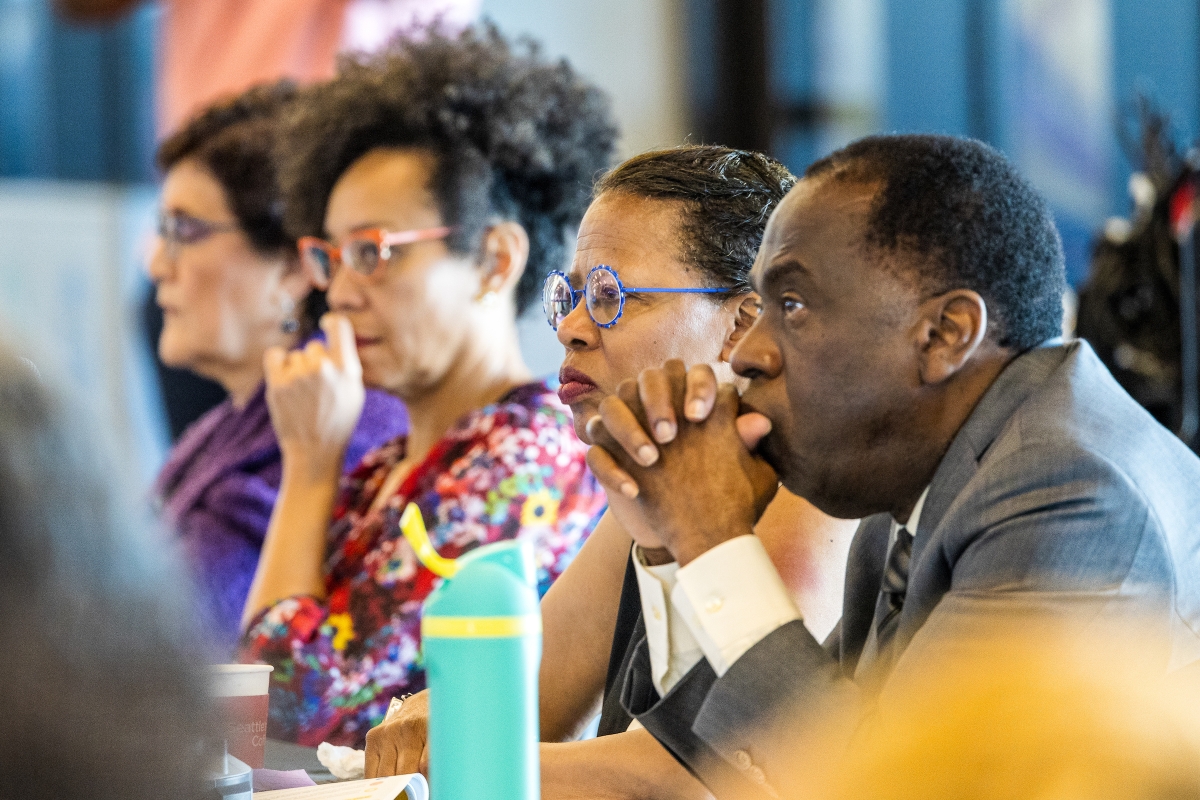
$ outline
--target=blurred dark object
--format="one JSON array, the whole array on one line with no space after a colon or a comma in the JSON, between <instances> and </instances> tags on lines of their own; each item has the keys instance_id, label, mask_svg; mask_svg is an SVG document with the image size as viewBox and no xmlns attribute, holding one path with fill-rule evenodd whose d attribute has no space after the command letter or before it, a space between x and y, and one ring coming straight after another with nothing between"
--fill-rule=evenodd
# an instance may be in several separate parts
<instances>
[{"instance_id":1,"label":"blurred dark object","mask_svg":"<svg viewBox=\"0 0 1200 800\"><path fill-rule=\"evenodd\" d=\"M82 27L68 22L55 12L56 5L44 0L0 1L0 126L0 177L140 183L154 181L153 151L155 146L154 95L155 34L158 23L157 4L143 3L123 18L106 25Z\"/></svg>"},{"instance_id":2,"label":"blurred dark object","mask_svg":"<svg viewBox=\"0 0 1200 800\"><path fill-rule=\"evenodd\" d=\"M151 533L139 494L121 486L113 452L104 446L95 420L46 384L0 343L0 662L3 666L0 701L0 798L28 800L201 800L206 761L203 742L212 741L217 730L209 702L199 637L191 618L184 575L161 537Z\"/></svg>"},{"instance_id":3,"label":"blurred dark object","mask_svg":"<svg viewBox=\"0 0 1200 800\"><path fill-rule=\"evenodd\" d=\"M772 100L768 81L767 3L763 0L715 0L705 5L704 13L692 12L698 18L693 24L706 26L705 54L696 54L711 64L710 85L704 88L709 100L696 109L699 130L704 141L768 153L772 145Z\"/></svg>"},{"instance_id":4,"label":"blurred dark object","mask_svg":"<svg viewBox=\"0 0 1200 800\"><path fill-rule=\"evenodd\" d=\"M1136 102L1139 133L1132 136L1122 125L1120 139L1137 170L1129 181L1134 207L1131 219L1111 219L1093 249L1090 279L1080 291L1076 334L1088 340L1122 386L1161 423L1177 433L1193 450L1197 449L1200 406L1198 400L1196 300L1193 198L1200 173L1194 157L1181 158L1170 137L1168 117L1154 108L1144 97Z\"/></svg>"},{"instance_id":5,"label":"blurred dark object","mask_svg":"<svg viewBox=\"0 0 1200 800\"><path fill-rule=\"evenodd\" d=\"M689 48L688 76L696 132L700 141L780 156L790 141L811 139L840 115L855 114L857 109L841 109L829 106L817 91L814 10L810 3L776 5L765 0L695 0L686 4ZM790 166L800 172L817 153L806 150L806 158Z\"/></svg>"},{"instance_id":6,"label":"blurred dark object","mask_svg":"<svg viewBox=\"0 0 1200 800\"><path fill-rule=\"evenodd\" d=\"M76 23L106 23L118 19L138 5L142 0L54 0L53 4L56 11L65 18Z\"/></svg>"},{"instance_id":7,"label":"blurred dark object","mask_svg":"<svg viewBox=\"0 0 1200 800\"><path fill-rule=\"evenodd\" d=\"M172 443L176 442L187 427L206 412L223 401L227 396L225 390L217 383L201 377L188 370L171 368L165 365L158 356L157 345L163 326L162 312L154 298L154 290L150 289L142 305L142 321L150 350L153 355L161 393L167 417Z\"/></svg>"}]
</instances>

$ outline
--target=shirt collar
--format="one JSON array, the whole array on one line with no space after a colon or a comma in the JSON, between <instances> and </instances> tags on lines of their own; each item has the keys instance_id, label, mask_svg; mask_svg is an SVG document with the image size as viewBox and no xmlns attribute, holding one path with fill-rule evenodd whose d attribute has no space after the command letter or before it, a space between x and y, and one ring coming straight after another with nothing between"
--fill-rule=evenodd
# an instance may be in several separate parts
<instances>
[{"instance_id":1,"label":"shirt collar","mask_svg":"<svg viewBox=\"0 0 1200 800\"><path fill-rule=\"evenodd\" d=\"M927 497L931 488L927 486L919 497L910 514L906 523L902 524L894 519L892 521L892 534L894 535L900 528L904 528L915 537L918 529L921 514Z\"/></svg>"}]
</instances>

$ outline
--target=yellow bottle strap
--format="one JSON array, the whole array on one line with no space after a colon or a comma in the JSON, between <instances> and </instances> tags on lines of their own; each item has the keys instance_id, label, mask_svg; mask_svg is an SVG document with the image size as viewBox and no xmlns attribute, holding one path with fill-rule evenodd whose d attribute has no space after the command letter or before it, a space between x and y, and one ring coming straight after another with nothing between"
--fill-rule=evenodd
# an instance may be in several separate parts
<instances>
[{"instance_id":1,"label":"yellow bottle strap","mask_svg":"<svg viewBox=\"0 0 1200 800\"><path fill-rule=\"evenodd\" d=\"M437 553L430 541L422 515L418 506L410 502L402 513L399 523L402 533L414 550L421 563L438 576L449 579L454 577L458 570L455 559L445 559Z\"/></svg>"},{"instance_id":2,"label":"yellow bottle strap","mask_svg":"<svg viewBox=\"0 0 1200 800\"><path fill-rule=\"evenodd\" d=\"M542 633L542 622L539 614L490 617L464 617L430 616L423 617L421 624L422 638L498 638L515 637Z\"/></svg>"}]
</instances>

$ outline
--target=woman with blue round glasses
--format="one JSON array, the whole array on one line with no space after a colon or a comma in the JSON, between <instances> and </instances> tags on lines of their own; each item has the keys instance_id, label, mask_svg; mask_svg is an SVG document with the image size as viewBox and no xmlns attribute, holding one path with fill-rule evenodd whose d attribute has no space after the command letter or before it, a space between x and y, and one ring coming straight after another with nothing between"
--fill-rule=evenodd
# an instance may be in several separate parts
<instances>
[{"instance_id":1,"label":"woman with blue round glasses","mask_svg":"<svg viewBox=\"0 0 1200 800\"><path fill-rule=\"evenodd\" d=\"M586 439L587 425L604 398L617 392L620 383L671 360L712 365L720 380L738 383L728 363L733 348L758 316L758 298L748 281L767 218L795 181L785 167L764 155L714 146L691 146L647 153L625 162L600 180L580 227L574 259L567 272L550 273L543 285L543 311L566 351L560 374L559 397L571 407L577 432ZM601 521L576 566L569 568L543 604L546 661L558 664L554 673L542 671L542 726L561 735L584 720L599 694L605 695L600 733L625 732L633 722L620 703L621 685L606 686L610 675L623 675L640 639L647 637L657 693L664 696L703 656L670 601L675 565L653 531L623 531L609 514ZM755 530L804 611L805 622L822 638L840 615L840 589L853 522L833 520L796 496L781 490ZM619 615L613 607L604 623L617 634L597 646L587 624L606 615L596 612L596 597L622 593ZM661 441L669 440L673 431L655 431ZM630 501L609 496L610 505Z\"/></svg>"},{"instance_id":2,"label":"woman with blue round glasses","mask_svg":"<svg viewBox=\"0 0 1200 800\"><path fill-rule=\"evenodd\" d=\"M543 308L551 328L557 331L560 321L569 314L583 297L589 316L601 328L612 328L621 317L627 296L651 293L682 294L730 294L730 290L722 288L684 288L646 287L634 288L624 286L614 268L600 263L591 269L584 283L584 290L572 289L568 276L560 271L552 271L548 276L543 288Z\"/></svg>"},{"instance_id":3,"label":"woman with blue round glasses","mask_svg":"<svg viewBox=\"0 0 1200 800\"><path fill-rule=\"evenodd\" d=\"M573 263L565 272L550 272L543 284L543 310L566 350L557 394L572 409L575 428L582 438L599 404L623 382L671 359L712 365L723 381L736 380L727 362L734 346L758 315L758 300L747 280L769 215L795 181L783 165L761 154L714 146L689 146L647 153L628 160L600 180L580 227ZM633 796L708 797L707 790L623 710L621 703L623 678L639 646L648 648L656 696L666 695L704 657L670 602L675 567L653 531L625 531L606 513L579 554L543 599L543 658L539 684L543 797L607 795L618 791ZM856 522L833 520L782 488L755 530L816 635L823 636L839 618L846 553ZM427 709L424 692L405 702L398 714L368 735L367 774L398 774L421 769ZM571 742L603 706L599 739ZM628 501L609 496L610 505Z\"/></svg>"}]
</instances>

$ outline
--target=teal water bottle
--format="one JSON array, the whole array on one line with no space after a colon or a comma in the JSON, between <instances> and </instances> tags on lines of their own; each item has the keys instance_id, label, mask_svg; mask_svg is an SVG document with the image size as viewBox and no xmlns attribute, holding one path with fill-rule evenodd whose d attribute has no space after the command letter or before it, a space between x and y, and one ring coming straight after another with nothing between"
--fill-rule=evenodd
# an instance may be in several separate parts
<instances>
[{"instance_id":1,"label":"teal water bottle","mask_svg":"<svg viewBox=\"0 0 1200 800\"><path fill-rule=\"evenodd\" d=\"M480 547L455 560L444 559L433 550L417 505L409 504L401 518L400 527L424 565L446 579L424 602L421 628L423 656L430 695L428 733L431 800L540 800L538 673L542 647L540 614L532 554L527 543L506 541Z\"/></svg>"}]
</instances>

